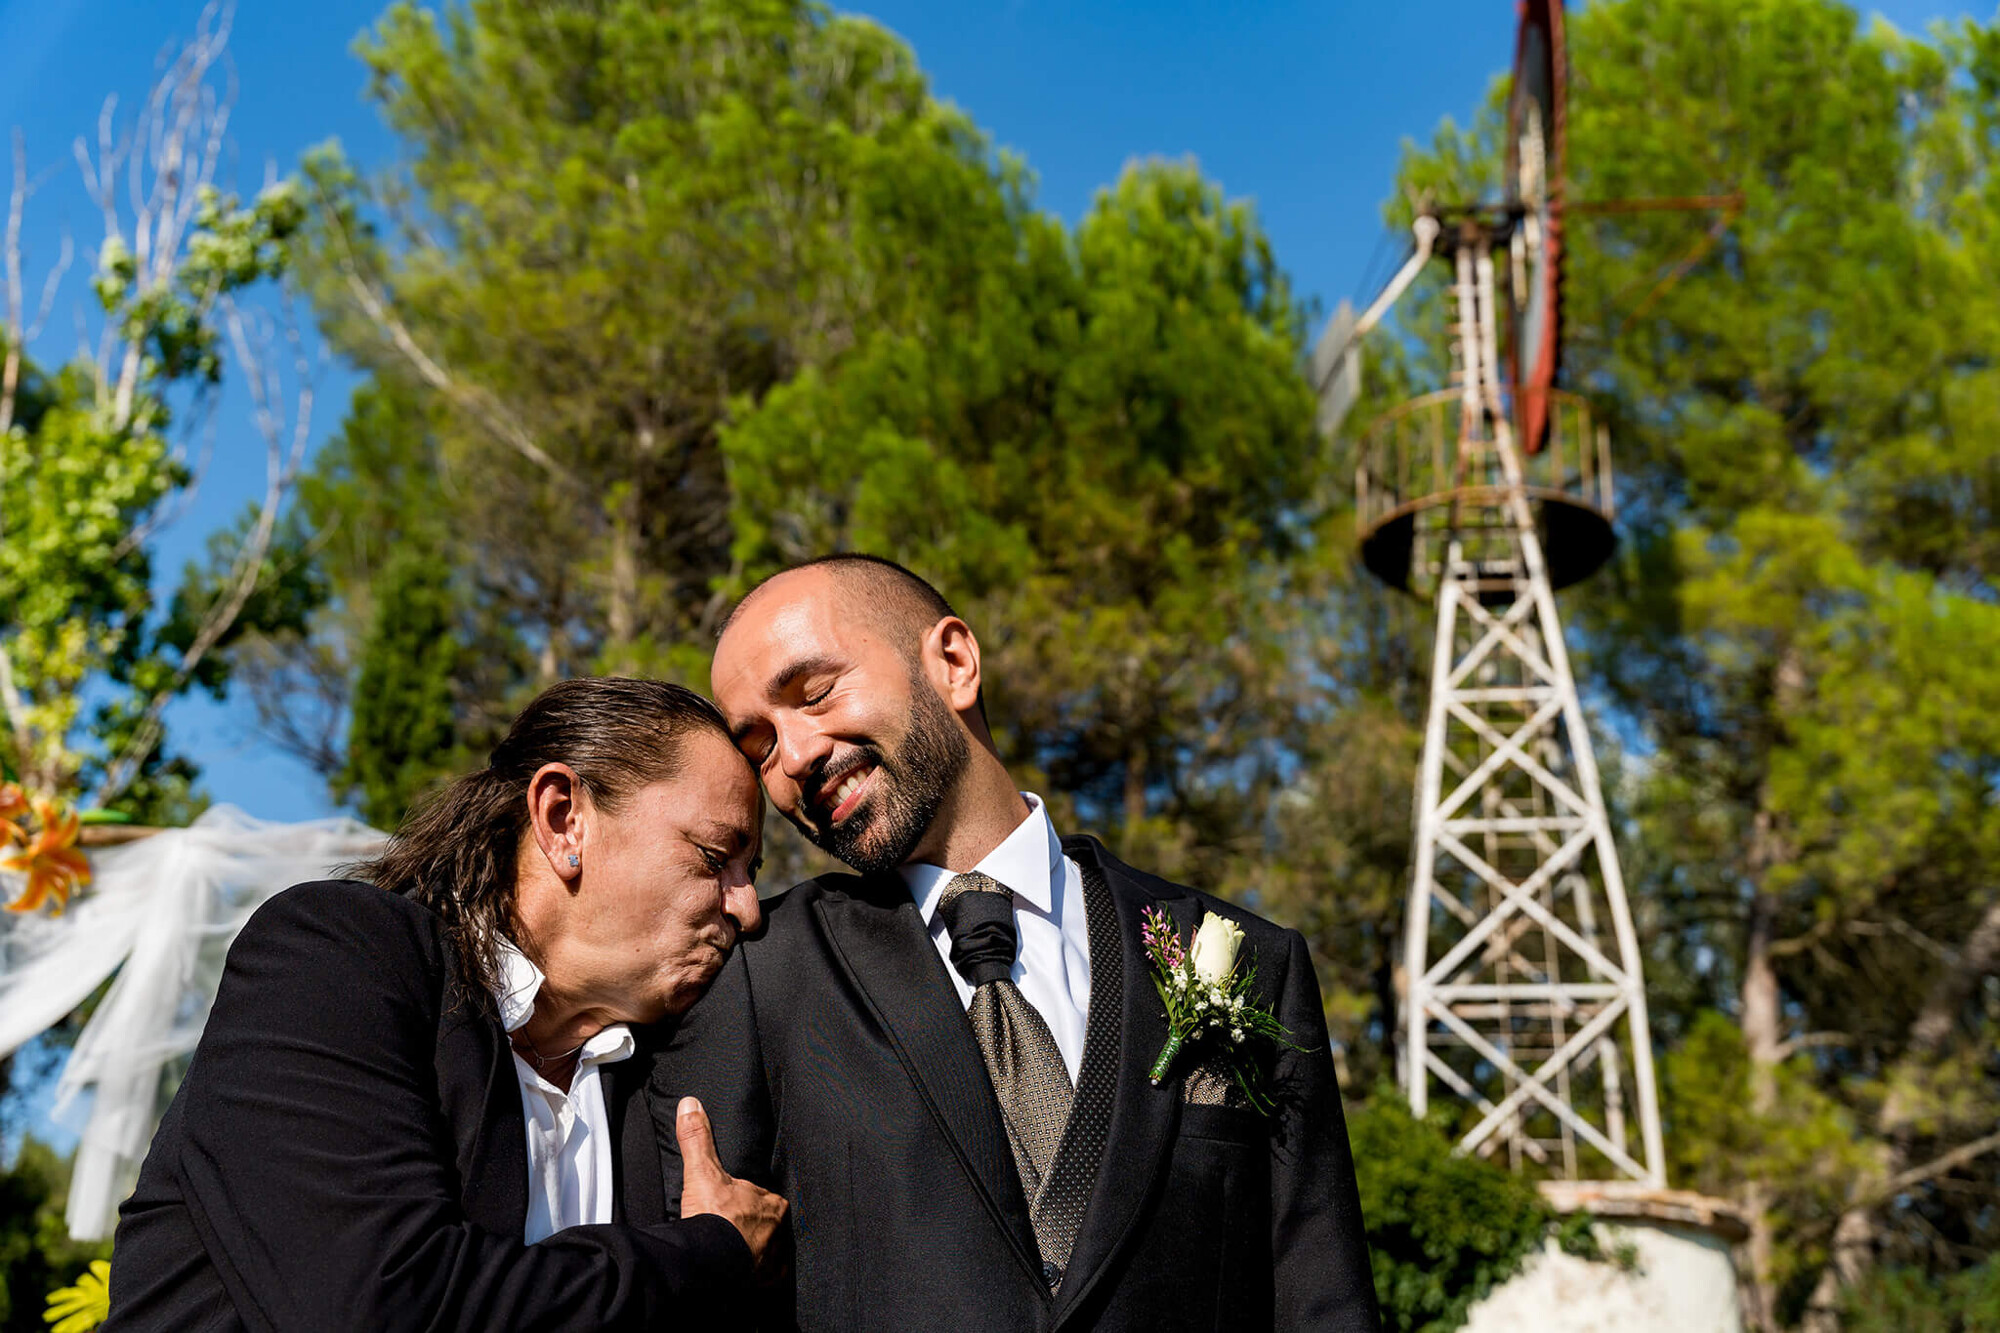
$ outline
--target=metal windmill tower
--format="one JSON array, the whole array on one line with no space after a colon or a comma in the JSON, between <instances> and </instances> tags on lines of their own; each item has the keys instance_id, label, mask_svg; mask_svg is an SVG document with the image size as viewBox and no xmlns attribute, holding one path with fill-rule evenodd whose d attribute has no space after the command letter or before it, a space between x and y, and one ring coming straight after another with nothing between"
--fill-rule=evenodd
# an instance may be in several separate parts
<instances>
[{"instance_id":1,"label":"metal windmill tower","mask_svg":"<svg viewBox=\"0 0 2000 1333\"><path fill-rule=\"evenodd\" d=\"M1324 403L1355 377L1348 349L1433 260L1450 266L1452 388L1398 406L1366 430L1356 483L1364 564L1390 586L1436 603L1435 642L1426 734L1416 793L1415 846L1405 932L1402 1078L1413 1110L1424 1114L1434 1090L1464 1103L1462 1148L1550 1178L1666 1183L1640 953L1554 593L1596 571L1613 550L1613 490L1607 438L1581 399L1556 390L1562 209L1563 81L1561 2L1525 0L1509 112L1509 199L1502 205L1435 210L1416 220L1416 252L1372 307L1317 362Z\"/></svg>"}]
</instances>

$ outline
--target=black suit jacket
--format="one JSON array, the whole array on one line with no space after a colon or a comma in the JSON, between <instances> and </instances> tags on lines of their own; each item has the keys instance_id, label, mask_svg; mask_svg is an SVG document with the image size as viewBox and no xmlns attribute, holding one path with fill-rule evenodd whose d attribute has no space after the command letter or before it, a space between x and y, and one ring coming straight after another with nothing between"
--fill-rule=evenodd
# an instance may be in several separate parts
<instances>
[{"instance_id":1,"label":"black suit jacket","mask_svg":"<svg viewBox=\"0 0 2000 1333\"><path fill-rule=\"evenodd\" d=\"M680 1173L672 1115L679 1096L693 1092L708 1105L725 1166L788 1197L796 1240L796 1306L776 1316L808 1330L891 1329L1008 1333L1041 1330L1377 1329L1378 1320L1347 1137L1316 983L1302 938L1237 908L1124 866L1088 837L1064 840L1069 857L1101 871L1116 907L1121 984L1108 995L1094 944L1091 1006L1117 1005L1117 1063L1105 1146L1071 1261L1053 1293L1044 1280L1028 1210L990 1083L963 1007L900 877L821 877L766 903L764 936L740 947L709 995L654 1053L648 1092L672 1208ZM1239 923L1258 970L1256 987L1304 1049L1282 1055L1274 1071L1283 1106L1270 1121L1242 1108L1184 1103L1182 1068L1159 1089L1146 1076L1168 1033L1139 936L1146 907L1169 910L1184 931L1210 910Z\"/></svg>"},{"instance_id":2,"label":"black suit jacket","mask_svg":"<svg viewBox=\"0 0 2000 1333\"><path fill-rule=\"evenodd\" d=\"M615 1124L626 1224L574 1227L532 1246L523 1243L528 1201L524 1116L509 1047L499 1023L450 984L449 954L437 916L407 899L355 881L295 886L258 909L231 947L218 996L187 1075L155 1137L115 1236L109 1333L259 1330L654 1330L725 1315L751 1279L750 1252L730 1222L711 1215L667 1223L649 1117ZM615 1115L632 1101L606 1090Z\"/></svg>"}]
</instances>

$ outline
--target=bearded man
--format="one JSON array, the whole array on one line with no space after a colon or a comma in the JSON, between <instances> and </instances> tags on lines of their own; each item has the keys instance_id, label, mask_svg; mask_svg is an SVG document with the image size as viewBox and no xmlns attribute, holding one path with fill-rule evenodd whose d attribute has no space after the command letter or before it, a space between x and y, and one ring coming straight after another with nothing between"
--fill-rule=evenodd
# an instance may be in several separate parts
<instances>
[{"instance_id":1,"label":"bearded man","mask_svg":"<svg viewBox=\"0 0 2000 1333\"><path fill-rule=\"evenodd\" d=\"M1123 865L1091 837L1059 837L1040 798L1018 791L995 752L983 708L980 644L936 590L900 566L868 556L835 556L785 571L751 591L724 626L712 667L717 703L775 807L857 874L821 876L764 903L765 933L739 946L710 993L655 1054L648 1090L666 1182L681 1180L673 1108L687 1094L708 1106L725 1168L789 1198L795 1232L795 1290L771 1321L807 1329L992 1330L1378 1329L1354 1175L1317 984L1302 938L1229 904ZM1171 1029L1154 971L1206 922L1188 996L1253 975L1227 1025L1206 1025L1164 1070L1154 1069ZM1264 1039L1244 1031L1268 1015Z\"/></svg>"}]
</instances>

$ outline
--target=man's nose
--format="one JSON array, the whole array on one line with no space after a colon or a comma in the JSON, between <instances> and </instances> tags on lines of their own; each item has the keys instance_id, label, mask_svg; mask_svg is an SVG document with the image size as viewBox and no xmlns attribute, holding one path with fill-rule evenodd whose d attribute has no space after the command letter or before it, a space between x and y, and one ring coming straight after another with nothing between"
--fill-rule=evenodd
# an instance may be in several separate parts
<instances>
[{"instance_id":1,"label":"man's nose","mask_svg":"<svg viewBox=\"0 0 2000 1333\"><path fill-rule=\"evenodd\" d=\"M829 753L832 745L825 734L816 728L794 721L779 726L776 737L780 767L803 795L808 781Z\"/></svg>"},{"instance_id":2,"label":"man's nose","mask_svg":"<svg viewBox=\"0 0 2000 1333\"><path fill-rule=\"evenodd\" d=\"M761 928L762 920L761 905L753 883L746 880L730 884L725 891L724 913L736 923L739 936L753 935Z\"/></svg>"}]
</instances>

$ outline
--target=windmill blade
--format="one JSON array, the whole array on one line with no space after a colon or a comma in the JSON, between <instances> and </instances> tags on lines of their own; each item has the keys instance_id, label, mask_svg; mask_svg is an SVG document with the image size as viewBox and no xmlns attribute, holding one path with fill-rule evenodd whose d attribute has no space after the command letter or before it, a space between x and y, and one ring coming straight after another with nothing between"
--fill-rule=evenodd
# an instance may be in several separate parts
<instances>
[{"instance_id":1,"label":"windmill blade","mask_svg":"<svg viewBox=\"0 0 2000 1333\"><path fill-rule=\"evenodd\" d=\"M1523 0L1508 107L1507 205L1520 219L1514 240L1515 281L1510 283L1508 374L1514 388L1520 435L1526 453L1538 453L1547 439L1550 393L1560 367L1563 204L1566 184L1566 95L1567 67L1561 0Z\"/></svg>"}]
</instances>

